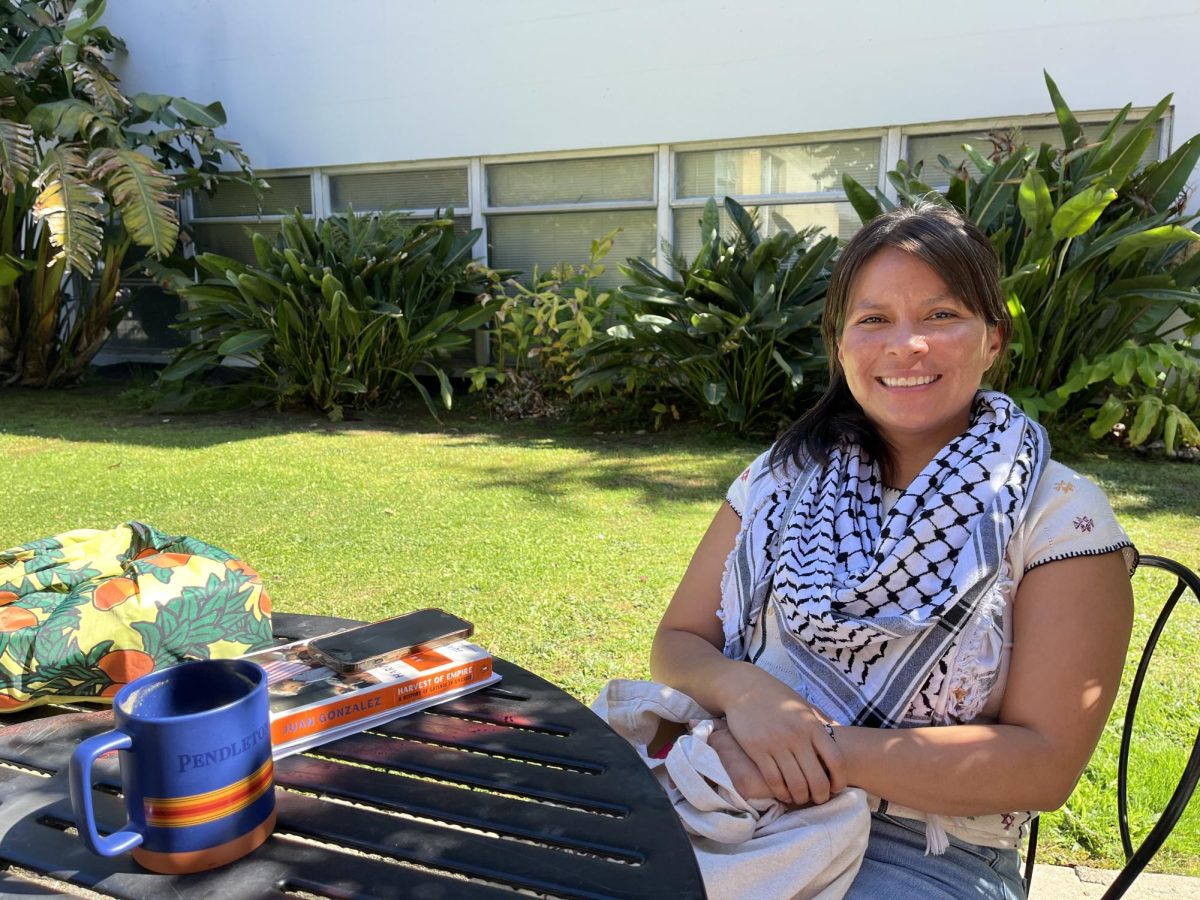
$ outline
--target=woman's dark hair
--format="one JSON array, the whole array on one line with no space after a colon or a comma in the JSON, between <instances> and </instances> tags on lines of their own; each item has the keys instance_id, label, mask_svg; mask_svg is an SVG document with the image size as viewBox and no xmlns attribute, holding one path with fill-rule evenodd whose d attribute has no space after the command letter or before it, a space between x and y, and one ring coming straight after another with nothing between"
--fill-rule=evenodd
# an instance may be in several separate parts
<instances>
[{"instance_id":1,"label":"woman's dark hair","mask_svg":"<svg viewBox=\"0 0 1200 900\"><path fill-rule=\"evenodd\" d=\"M937 273L958 299L990 325L1000 326L1002 344L993 367L1003 364L1013 324L999 282L999 262L990 240L957 210L930 202L908 207L898 207L871 220L847 244L834 267L827 294L821 332L829 358L830 384L823 396L782 435L774 447L770 459L772 467L789 461L800 467L808 458L825 464L832 448L842 441L856 443L886 468L889 455L884 441L852 395L835 351L846 322L854 281L868 261L883 248L893 248L914 255Z\"/></svg>"}]
</instances>

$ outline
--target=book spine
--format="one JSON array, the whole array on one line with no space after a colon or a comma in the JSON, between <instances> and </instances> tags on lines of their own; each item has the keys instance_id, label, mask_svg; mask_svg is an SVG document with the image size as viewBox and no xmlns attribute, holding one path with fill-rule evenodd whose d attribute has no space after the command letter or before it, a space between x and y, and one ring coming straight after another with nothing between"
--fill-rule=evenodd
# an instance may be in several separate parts
<instances>
[{"instance_id":1,"label":"book spine","mask_svg":"<svg viewBox=\"0 0 1200 900\"><path fill-rule=\"evenodd\" d=\"M439 671L424 673L403 682L384 685L331 699L320 706L271 717L271 737L274 745L279 746L333 729L339 729L354 722L378 716L389 710L443 694L486 679L492 675L492 661L489 656Z\"/></svg>"}]
</instances>

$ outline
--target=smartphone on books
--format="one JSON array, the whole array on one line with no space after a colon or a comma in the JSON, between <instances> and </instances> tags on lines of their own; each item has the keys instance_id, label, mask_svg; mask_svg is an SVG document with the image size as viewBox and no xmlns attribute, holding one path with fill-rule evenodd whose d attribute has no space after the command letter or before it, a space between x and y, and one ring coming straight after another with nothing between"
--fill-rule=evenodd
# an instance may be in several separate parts
<instances>
[{"instance_id":1,"label":"smartphone on books","mask_svg":"<svg viewBox=\"0 0 1200 900\"><path fill-rule=\"evenodd\" d=\"M317 661L340 673L352 673L362 671L419 651L431 649L472 636L474 628L472 623L437 608L426 608L319 638L310 642L308 648Z\"/></svg>"}]
</instances>

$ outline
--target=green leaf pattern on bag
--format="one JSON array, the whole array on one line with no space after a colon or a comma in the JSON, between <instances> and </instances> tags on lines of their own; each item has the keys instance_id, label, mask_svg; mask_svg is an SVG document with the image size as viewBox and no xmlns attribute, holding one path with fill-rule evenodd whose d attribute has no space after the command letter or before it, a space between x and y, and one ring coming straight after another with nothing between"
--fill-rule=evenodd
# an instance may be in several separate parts
<instances>
[{"instance_id":1,"label":"green leaf pattern on bag","mask_svg":"<svg viewBox=\"0 0 1200 900\"><path fill-rule=\"evenodd\" d=\"M191 537L174 537L143 523L130 522L109 531L81 530L41 539L0 553L0 712L10 712L57 699L109 701L120 687L142 674L192 658L233 657L271 645L270 599L257 572L228 552Z\"/></svg>"}]
</instances>

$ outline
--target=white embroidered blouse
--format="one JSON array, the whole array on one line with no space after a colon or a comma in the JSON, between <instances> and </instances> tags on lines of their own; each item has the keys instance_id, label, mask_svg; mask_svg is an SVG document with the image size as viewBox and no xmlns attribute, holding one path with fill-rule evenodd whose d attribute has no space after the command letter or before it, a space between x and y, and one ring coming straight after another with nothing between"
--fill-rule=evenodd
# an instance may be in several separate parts
<instances>
[{"instance_id":1,"label":"white embroidered blouse","mask_svg":"<svg viewBox=\"0 0 1200 900\"><path fill-rule=\"evenodd\" d=\"M1038 566L1058 560L1122 550L1131 573L1136 565L1137 552L1115 517L1103 492L1087 479L1051 459L1034 493L1028 515L1009 543L998 586L1005 601L1001 610L976 618L963 635L940 694L936 717L946 723L995 722L1004 693L1012 646L1012 610L1021 576ZM968 842L993 847L1016 848L1035 812L1010 813L956 818L938 817L940 825L950 834ZM755 625L748 645L752 662L801 691L800 678L774 626L774 616L764 615ZM740 518L748 498L748 488L764 465L768 465L769 452L761 455L733 482L725 498ZM886 809L889 814L926 821L926 814L873 798L873 808ZM902 494L899 490L884 489L884 515Z\"/></svg>"}]
</instances>

